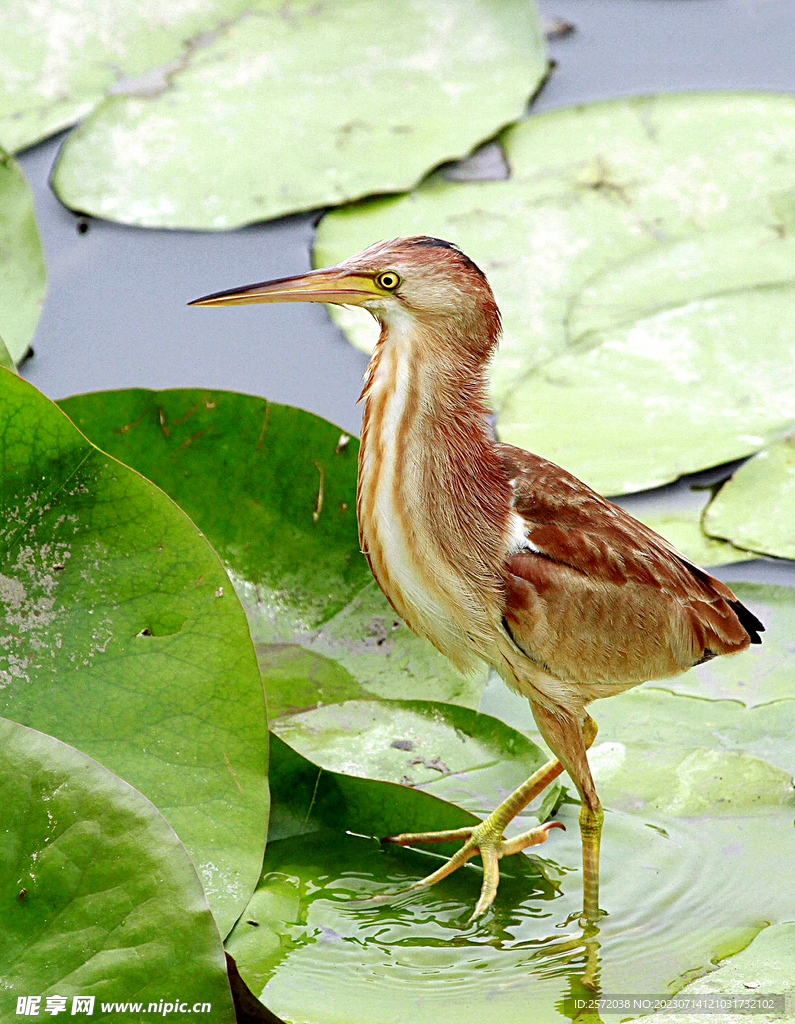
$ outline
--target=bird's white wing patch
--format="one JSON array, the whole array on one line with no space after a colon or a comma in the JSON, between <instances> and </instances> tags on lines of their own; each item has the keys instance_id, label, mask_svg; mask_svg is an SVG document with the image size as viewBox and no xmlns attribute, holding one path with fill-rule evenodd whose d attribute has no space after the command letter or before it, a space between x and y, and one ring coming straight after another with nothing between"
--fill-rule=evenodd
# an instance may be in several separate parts
<instances>
[{"instance_id":1,"label":"bird's white wing patch","mask_svg":"<svg viewBox=\"0 0 795 1024\"><path fill-rule=\"evenodd\" d=\"M541 554L541 550L528 538L526 522L517 512L511 511L508 527L507 548L509 554L514 554L523 550L530 551L534 553Z\"/></svg>"}]
</instances>

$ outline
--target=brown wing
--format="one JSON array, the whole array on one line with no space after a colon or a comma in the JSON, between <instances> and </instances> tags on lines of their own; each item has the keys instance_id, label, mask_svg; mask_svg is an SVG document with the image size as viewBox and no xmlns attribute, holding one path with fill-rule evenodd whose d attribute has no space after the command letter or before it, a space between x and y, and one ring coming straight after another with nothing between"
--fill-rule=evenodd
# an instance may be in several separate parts
<instances>
[{"instance_id":1,"label":"brown wing","mask_svg":"<svg viewBox=\"0 0 795 1024\"><path fill-rule=\"evenodd\" d=\"M717 655L740 652L751 643L760 643L761 623L725 585L691 563L658 534L554 464L510 445L499 445L500 455L514 491L514 509L525 523L528 548L508 556L505 565L505 623L515 643L539 665L557 677L587 683L623 684L673 675Z\"/></svg>"}]
</instances>

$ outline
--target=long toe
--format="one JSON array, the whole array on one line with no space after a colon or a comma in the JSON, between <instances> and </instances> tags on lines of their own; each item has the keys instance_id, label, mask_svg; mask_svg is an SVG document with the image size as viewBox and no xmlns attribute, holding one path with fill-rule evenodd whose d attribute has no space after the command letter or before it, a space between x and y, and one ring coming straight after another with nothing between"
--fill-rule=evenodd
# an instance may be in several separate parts
<instances>
[{"instance_id":1,"label":"long toe","mask_svg":"<svg viewBox=\"0 0 795 1024\"><path fill-rule=\"evenodd\" d=\"M481 916L492 906L499 883L499 860L545 841L553 828L565 828L560 822L550 822L528 831L510 840L505 840L501 833L501 823L492 815L477 826L438 832L401 834L383 838L381 842L402 845L442 842L465 839L463 846L437 870L410 886L394 893L395 896L429 887L451 874L474 856L480 855L484 871L481 893L469 922Z\"/></svg>"}]
</instances>

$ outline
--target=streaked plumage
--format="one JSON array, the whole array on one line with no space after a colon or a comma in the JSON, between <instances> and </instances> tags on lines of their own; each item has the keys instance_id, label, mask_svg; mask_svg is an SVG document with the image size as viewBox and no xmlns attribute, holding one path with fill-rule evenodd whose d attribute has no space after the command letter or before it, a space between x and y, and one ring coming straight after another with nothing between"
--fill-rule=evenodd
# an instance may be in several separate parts
<instances>
[{"instance_id":1,"label":"streaked plumage","mask_svg":"<svg viewBox=\"0 0 795 1024\"><path fill-rule=\"evenodd\" d=\"M482 659L497 670L511 687L529 698L538 726L557 759L526 783L476 830L391 837L400 843L465 838L461 855L417 885L430 884L479 851L484 861L484 884L475 914L485 911L496 893L498 858L545 839L550 825L508 842L501 837L504 825L565 767L580 791L584 860L584 916L592 923L598 915L598 850L602 816L585 753L597 730L584 708L592 699L612 695L644 681L672 676L715 656L736 653L759 641L763 626L724 585L677 553L665 540L553 463L493 439L488 421L486 371L500 332L500 315L486 277L451 243L422 236L375 244L334 268L206 297L202 304L308 300L364 305L381 324L381 334L366 373L357 503L361 544L379 586L407 624L465 671Z\"/></svg>"}]
</instances>

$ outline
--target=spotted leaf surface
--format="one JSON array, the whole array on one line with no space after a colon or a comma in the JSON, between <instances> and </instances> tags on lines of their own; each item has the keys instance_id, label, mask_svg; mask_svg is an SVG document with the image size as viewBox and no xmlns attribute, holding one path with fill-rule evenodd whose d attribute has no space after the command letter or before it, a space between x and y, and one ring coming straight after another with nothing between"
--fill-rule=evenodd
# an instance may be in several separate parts
<instances>
[{"instance_id":1,"label":"spotted leaf surface","mask_svg":"<svg viewBox=\"0 0 795 1024\"><path fill-rule=\"evenodd\" d=\"M215 553L190 520L158 488L90 443L61 410L19 377L0 369L0 463L2 467L0 546L0 711L22 724L45 730L89 753L144 793L165 815L190 852L222 931L230 927L248 898L259 870L267 825L267 727L260 679L243 612Z\"/></svg>"},{"instance_id":2,"label":"spotted leaf surface","mask_svg":"<svg viewBox=\"0 0 795 1024\"><path fill-rule=\"evenodd\" d=\"M318 700L338 701L367 695L421 700L429 696L470 706L477 704L486 672L467 681L427 642L416 637L397 617L373 580L359 546L355 508L358 442L316 416L255 397L223 392L183 389L161 392L139 390L99 393L66 399L61 405L92 440L154 481L190 515L219 553L247 612L273 714L315 706Z\"/></svg>"}]
</instances>

